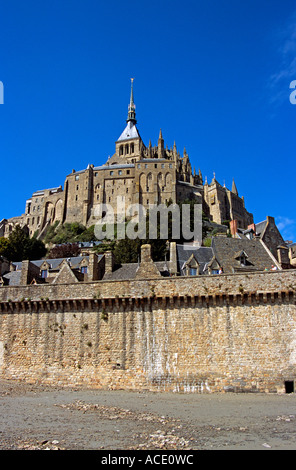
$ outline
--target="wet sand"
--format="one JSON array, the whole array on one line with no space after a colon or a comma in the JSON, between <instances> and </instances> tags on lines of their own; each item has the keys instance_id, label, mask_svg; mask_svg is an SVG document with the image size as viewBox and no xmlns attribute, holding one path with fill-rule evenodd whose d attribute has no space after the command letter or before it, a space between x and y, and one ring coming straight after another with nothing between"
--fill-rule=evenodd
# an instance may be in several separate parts
<instances>
[{"instance_id":1,"label":"wet sand","mask_svg":"<svg viewBox=\"0 0 296 470\"><path fill-rule=\"evenodd\" d=\"M54 450L232 450L296 450L296 394L184 394L143 392L118 390L118 391L77 389L62 389L24 384L13 380L0 380L0 450L37 450L41 449Z\"/></svg>"}]
</instances>

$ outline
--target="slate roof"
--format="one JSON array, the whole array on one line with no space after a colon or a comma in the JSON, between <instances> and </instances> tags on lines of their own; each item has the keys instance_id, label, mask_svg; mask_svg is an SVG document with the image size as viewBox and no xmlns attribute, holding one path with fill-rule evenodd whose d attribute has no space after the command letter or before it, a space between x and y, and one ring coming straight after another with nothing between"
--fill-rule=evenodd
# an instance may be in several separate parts
<instances>
[{"instance_id":1,"label":"slate roof","mask_svg":"<svg viewBox=\"0 0 296 470\"><path fill-rule=\"evenodd\" d=\"M103 280L127 280L134 279L136 275L139 265L139 263L126 263L114 268L114 270L112 273L108 273L104 275ZM160 272L161 275L164 276L168 275L167 267L167 263L164 261L160 261L162 262L156 262L154 263Z\"/></svg>"},{"instance_id":2,"label":"slate roof","mask_svg":"<svg viewBox=\"0 0 296 470\"><path fill-rule=\"evenodd\" d=\"M73 270L78 268L80 262L84 259L88 259L88 256L79 256L75 257L63 258L37 260L30 261L38 267L40 267L46 261L50 266L49 272L56 271L59 269L61 264L65 259L70 262L70 266ZM22 262L13 262L14 267L15 265L15 270L3 275L3 277L9 285L15 286L19 285L20 281L21 272L22 266ZM98 259L102 259L100 258L104 255L98 255ZM78 278L79 276L78 272L74 274L78 274Z\"/></svg>"},{"instance_id":3,"label":"slate roof","mask_svg":"<svg viewBox=\"0 0 296 470\"><path fill-rule=\"evenodd\" d=\"M265 229L267 222L267 220L260 222L255 225L256 229L256 233L259 235L261 235Z\"/></svg>"},{"instance_id":4,"label":"slate roof","mask_svg":"<svg viewBox=\"0 0 296 470\"><path fill-rule=\"evenodd\" d=\"M6 283L11 286L17 286L20 284L21 272L22 271L12 271L2 276Z\"/></svg>"},{"instance_id":5,"label":"slate roof","mask_svg":"<svg viewBox=\"0 0 296 470\"><path fill-rule=\"evenodd\" d=\"M213 251L211 247L200 247L195 249L189 248L185 249L184 245L177 245L177 255L178 271L181 275L185 274L183 270L184 263L190 258L192 253L199 265L199 274L205 274L205 269L207 265L212 259L214 255Z\"/></svg>"},{"instance_id":6,"label":"slate roof","mask_svg":"<svg viewBox=\"0 0 296 470\"><path fill-rule=\"evenodd\" d=\"M272 257L268 253L264 247L258 239L254 239L250 240L246 238L242 239L221 237L214 237L212 240L212 248L215 255L220 264L223 268L224 273L229 273L253 271L264 271L265 268L270 269L275 263ZM246 266L241 266L239 262L236 258L243 251L247 256L247 262Z\"/></svg>"}]
</instances>

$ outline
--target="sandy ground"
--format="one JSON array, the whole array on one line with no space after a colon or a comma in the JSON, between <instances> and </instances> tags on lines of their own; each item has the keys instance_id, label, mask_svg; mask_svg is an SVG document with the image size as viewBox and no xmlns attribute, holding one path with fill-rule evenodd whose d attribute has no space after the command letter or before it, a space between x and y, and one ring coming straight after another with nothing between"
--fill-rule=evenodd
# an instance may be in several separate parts
<instances>
[{"instance_id":1,"label":"sandy ground","mask_svg":"<svg viewBox=\"0 0 296 470\"><path fill-rule=\"evenodd\" d=\"M0 450L65 450L195 450L296 450L296 394L204 394L184 394L74 389L59 389L0 380Z\"/></svg>"}]
</instances>

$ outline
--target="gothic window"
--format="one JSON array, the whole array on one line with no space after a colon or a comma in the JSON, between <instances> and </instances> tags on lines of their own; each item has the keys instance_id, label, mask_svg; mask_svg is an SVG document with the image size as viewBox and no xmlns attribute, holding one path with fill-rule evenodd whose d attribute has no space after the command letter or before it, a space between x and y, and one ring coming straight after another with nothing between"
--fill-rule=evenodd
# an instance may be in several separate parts
<instances>
[{"instance_id":1,"label":"gothic window","mask_svg":"<svg viewBox=\"0 0 296 470\"><path fill-rule=\"evenodd\" d=\"M123 154L123 145L121 145L119 149L119 155L122 156Z\"/></svg>"},{"instance_id":2,"label":"gothic window","mask_svg":"<svg viewBox=\"0 0 296 470\"><path fill-rule=\"evenodd\" d=\"M130 153L134 153L134 143L131 143L130 148Z\"/></svg>"},{"instance_id":3,"label":"gothic window","mask_svg":"<svg viewBox=\"0 0 296 470\"><path fill-rule=\"evenodd\" d=\"M127 143L125 146L125 154L128 154L129 152L129 146Z\"/></svg>"}]
</instances>

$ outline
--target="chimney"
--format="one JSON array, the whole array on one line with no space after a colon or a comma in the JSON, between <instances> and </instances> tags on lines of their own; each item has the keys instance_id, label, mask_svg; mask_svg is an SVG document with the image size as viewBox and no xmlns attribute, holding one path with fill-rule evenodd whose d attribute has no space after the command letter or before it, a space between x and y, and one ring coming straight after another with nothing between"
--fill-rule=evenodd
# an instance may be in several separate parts
<instances>
[{"instance_id":1,"label":"chimney","mask_svg":"<svg viewBox=\"0 0 296 470\"><path fill-rule=\"evenodd\" d=\"M236 237L237 232L238 224L237 220L231 220L230 223L230 227L231 235L234 237Z\"/></svg>"},{"instance_id":2,"label":"chimney","mask_svg":"<svg viewBox=\"0 0 296 470\"><path fill-rule=\"evenodd\" d=\"M170 255L169 268L171 275L177 275L177 251L176 242L171 242L170 245Z\"/></svg>"},{"instance_id":3,"label":"chimney","mask_svg":"<svg viewBox=\"0 0 296 470\"><path fill-rule=\"evenodd\" d=\"M160 273L158 269L154 263L151 256L151 245L149 244L143 244L141 247L141 261L138 269L136 274L136 278L152 278L159 277Z\"/></svg>"},{"instance_id":4,"label":"chimney","mask_svg":"<svg viewBox=\"0 0 296 470\"><path fill-rule=\"evenodd\" d=\"M23 260L22 263L21 272L20 285L24 285L22 286L28 285L32 282L34 278L38 278L39 276L39 267L38 267L28 260Z\"/></svg>"},{"instance_id":5,"label":"chimney","mask_svg":"<svg viewBox=\"0 0 296 470\"><path fill-rule=\"evenodd\" d=\"M279 263L283 269L288 269L290 266L289 250L288 247L284 246L278 246L277 249L277 258Z\"/></svg>"},{"instance_id":6,"label":"chimney","mask_svg":"<svg viewBox=\"0 0 296 470\"><path fill-rule=\"evenodd\" d=\"M249 225L248 224L247 229L253 229L255 234L256 232L256 227L254 223Z\"/></svg>"},{"instance_id":7,"label":"chimney","mask_svg":"<svg viewBox=\"0 0 296 470\"><path fill-rule=\"evenodd\" d=\"M110 251L107 252L106 251L104 255L105 259L105 274L111 274L113 271L115 263L114 256L112 252Z\"/></svg>"}]
</instances>

